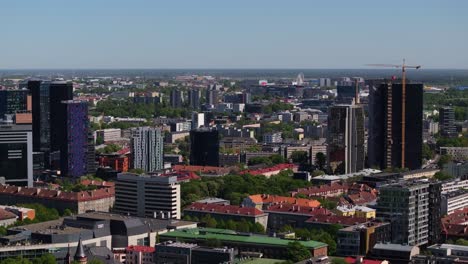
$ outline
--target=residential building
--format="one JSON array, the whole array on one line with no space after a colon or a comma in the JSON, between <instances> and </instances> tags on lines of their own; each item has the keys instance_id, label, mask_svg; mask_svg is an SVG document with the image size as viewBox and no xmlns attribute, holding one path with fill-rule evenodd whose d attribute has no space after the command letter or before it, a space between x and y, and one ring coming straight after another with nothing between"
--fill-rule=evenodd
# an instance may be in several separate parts
<instances>
[{"instance_id":1,"label":"residential building","mask_svg":"<svg viewBox=\"0 0 468 264\"><path fill-rule=\"evenodd\" d=\"M366 256L376 243L387 243L391 241L391 228L389 223L383 222L371 221L363 224L355 225L340 229L337 233L337 255L342 256Z\"/></svg>"},{"instance_id":2,"label":"residential building","mask_svg":"<svg viewBox=\"0 0 468 264\"><path fill-rule=\"evenodd\" d=\"M118 172L127 172L129 169L129 158L128 156L116 153L113 153L109 154L99 154L98 158L99 166L102 167L109 167Z\"/></svg>"},{"instance_id":3,"label":"residential building","mask_svg":"<svg viewBox=\"0 0 468 264\"><path fill-rule=\"evenodd\" d=\"M193 112L192 115L192 120L191 125L192 125L191 129L197 129L205 126L205 114L203 113Z\"/></svg>"},{"instance_id":4,"label":"residential building","mask_svg":"<svg viewBox=\"0 0 468 264\"><path fill-rule=\"evenodd\" d=\"M327 78L320 78L319 81L319 86L322 87L330 87L331 85L331 79Z\"/></svg>"},{"instance_id":5,"label":"residential building","mask_svg":"<svg viewBox=\"0 0 468 264\"><path fill-rule=\"evenodd\" d=\"M320 215L325 215L328 217L333 214L330 211L324 208L303 206L283 203L284 204L275 204L271 205L264 210L265 213L268 213L268 228L271 230L278 230L284 226L289 225L295 228L304 228L307 226L306 221L311 218Z\"/></svg>"},{"instance_id":6,"label":"residential building","mask_svg":"<svg viewBox=\"0 0 468 264\"><path fill-rule=\"evenodd\" d=\"M467 178L468 174L468 161L460 162L453 162L453 161L443 165L443 172L448 174L455 178Z\"/></svg>"},{"instance_id":7,"label":"residential building","mask_svg":"<svg viewBox=\"0 0 468 264\"><path fill-rule=\"evenodd\" d=\"M103 143L109 143L107 142L117 141L121 139L122 138L121 133L121 129L117 128L109 128L111 129L106 129L98 130L94 133L96 133L96 140L98 139L102 139Z\"/></svg>"},{"instance_id":8,"label":"residential building","mask_svg":"<svg viewBox=\"0 0 468 264\"><path fill-rule=\"evenodd\" d=\"M148 175L140 175L128 173L118 173L115 187L115 202L114 211L119 213L132 215L142 217L152 217L166 219L180 219L181 215L181 210L180 185L178 184L176 176L167 177Z\"/></svg>"},{"instance_id":9,"label":"residential building","mask_svg":"<svg viewBox=\"0 0 468 264\"><path fill-rule=\"evenodd\" d=\"M5 209L1 208L0 209L0 227L7 227L13 225L18 219L17 215Z\"/></svg>"},{"instance_id":10,"label":"residential building","mask_svg":"<svg viewBox=\"0 0 468 264\"><path fill-rule=\"evenodd\" d=\"M196 89L192 89L188 91L188 99L190 108L193 109L198 110L200 107L200 90Z\"/></svg>"},{"instance_id":11,"label":"residential building","mask_svg":"<svg viewBox=\"0 0 468 264\"><path fill-rule=\"evenodd\" d=\"M377 216L392 224L392 243L401 244L405 244L415 246L424 245L428 243L429 224L429 182L401 182L399 183L391 184L381 187L379 191L379 195L376 208L377 210Z\"/></svg>"},{"instance_id":12,"label":"residential building","mask_svg":"<svg viewBox=\"0 0 468 264\"><path fill-rule=\"evenodd\" d=\"M18 125L9 123L11 124L0 124L0 177L4 178L6 183L23 186L33 186L33 137L31 125Z\"/></svg>"},{"instance_id":13,"label":"residential building","mask_svg":"<svg viewBox=\"0 0 468 264\"><path fill-rule=\"evenodd\" d=\"M459 178L455 178L450 180L442 182L441 185L441 193L443 194L453 192L462 189L468 189L468 179L463 179L463 180Z\"/></svg>"},{"instance_id":14,"label":"residential building","mask_svg":"<svg viewBox=\"0 0 468 264\"><path fill-rule=\"evenodd\" d=\"M136 168L145 170L147 172L153 172L164 168L163 159L163 134L161 130L157 128L147 127L140 127L131 129L131 142L132 164L132 168Z\"/></svg>"},{"instance_id":15,"label":"residential building","mask_svg":"<svg viewBox=\"0 0 468 264\"><path fill-rule=\"evenodd\" d=\"M274 175L276 175L283 171L290 170L294 171L292 172L297 172L298 166L299 165L287 163L281 163L283 164L279 164L261 169L251 169L253 170L248 169L240 172L240 174L249 174L254 176L258 175L262 175L268 178L269 178Z\"/></svg>"},{"instance_id":16,"label":"residential building","mask_svg":"<svg viewBox=\"0 0 468 264\"><path fill-rule=\"evenodd\" d=\"M218 131L213 129L205 128L201 128L194 130L190 131L190 145L191 143L190 152L190 165L209 166L219 166L219 138Z\"/></svg>"},{"instance_id":17,"label":"residential building","mask_svg":"<svg viewBox=\"0 0 468 264\"><path fill-rule=\"evenodd\" d=\"M375 209L364 206L356 205L339 205L334 211L337 215L344 216L354 216L362 218L371 219L375 218L376 216L376 211Z\"/></svg>"},{"instance_id":18,"label":"residential building","mask_svg":"<svg viewBox=\"0 0 468 264\"><path fill-rule=\"evenodd\" d=\"M441 192L442 194L442 183L438 181L431 181L429 184L429 204L430 212L428 218L428 244L432 244L436 243L440 241L441 233L441 222L442 214L441 209L442 197Z\"/></svg>"},{"instance_id":19,"label":"residential building","mask_svg":"<svg viewBox=\"0 0 468 264\"><path fill-rule=\"evenodd\" d=\"M453 107L448 107L447 106L439 108L439 130L441 135L445 137L456 137L459 135L458 134L455 127L455 116Z\"/></svg>"},{"instance_id":20,"label":"residential building","mask_svg":"<svg viewBox=\"0 0 468 264\"><path fill-rule=\"evenodd\" d=\"M440 147L440 154L443 155L450 155L454 161L463 161L468 160L468 147Z\"/></svg>"},{"instance_id":21,"label":"residential building","mask_svg":"<svg viewBox=\"0 0 468 264\"><path fill-rule=\"evenodd\" d=\"M385 243L377 243L370 252L369 257L373 259L386 260L390 263L410 263L413 258L420 253L419 247L414 245L393 244Z\"/></svg>"},{"instance_id":22,"label":"residential building","mask_svg":"<svg viewBox=\"0 0 468 264\"><path fill-rule=\"evenodd\" d=\"M449 215L453 213L458 210L468 207L468 191L466 190L461 189L456 191L455 191L443 194L442 193L441 200L441 214L444 215Z\"/></svg>"},{"instance_id":23,"label":"residential building","mask_svg":"<svg viewBox=\"0 0 468 264\"><path fill-rule=\"evenodd\" d=\"M369 126L368 149L368 162L370 167L389 168L399 168L404 167L412 170L421 168L422 162L422 126L423 92L423 84L417 83L406 83L406 90L405 117L405 141L402 143L402 87L401 83L380 83L376 86L372 84L369 90Z\"/></svg>"},{"instance_id":24,"label":"residential building","mask_svg":"<svg viewBox=\"0 0 468 264\"><path fill-rule=\"evenodd\" d=\"M182 91L177 89L172 89L170 93L170 104L172 108L182 108L183 106L183 93Z\"/></svg>"},{"instance_id":25,"label":"residential building","mask_svg":"<svg viewBox=\"0 0 468 264\"><path fill-rule=\"evenodd\" d=\"M267 133L263 135L263 143L267 144L276 143L281 143L282 141L282 134L281 132L278 132L274 133Z\"/></svg>"},{"instance_id":26,"label":"residential building","mask_svg":"<svg viewBox=\"0 0 468 264\"><path fill-rule=\"evenodd\" d=\"M225 263L233 263L234 261L235 252L233 248L217 248L203 247L193 243L189 243L166 241L167 242L160 243L156 245L155 262L156 263L193 264Z\"/></svg>"},{"instance_id":27,"label":"residential building","mask_svg":"<svg viewBox=\"0 0 468 264\"><path fill-rule=\"evenodd\" d=\"M364 169L365 154L364 149L364 109L359 105L337 105L329 108L328 129L328 144L327 151L328 163L335 174L343 174L356 172Z\"/></svg>"},{"instance_id":28,"label":"residential building","mask_svg":"<svg viewBox=\"0 0 468 264\"><path fill-rule=\"evenodd\" d=\"M155 263L154 254L155 256L155 247L146 246L140 245L131 245L125 248L125 263L128 264L151 264Z\"/></svg>"},{"instance_id":29,"label":"residential building","mask_svg":"<svg viewBox=\"0 0 468 264\"><path fill-rule=\"evenodd\" d=\"M245 198L242 203L242 206L249 207L253 207L262 210L267 209L270 205L277 204L289 204L308 207L320 207L320 202L316 200L313 200L301 198L289 197L276 195L264 194L257 194L255 195L251 195Z\"/></svg>"},{"instance_id":30,"label":"residential building","mask_svg":"<svg viewBox=\"0 0 468 264\"><path fill-rule=\"evenodd\" d=\"M262 211L254 207L246 207L231 205L220 204L206 203L193 203L184 209L184 216L196 217L200 219L207 215L209 215L214 218L218 221L225 221L231 220L236 221L240 221L243 219L251 223L258 223L266 229L268 221L268 215Z\"/></svg>"},{"instance_id":31,"label":"residential building","mask_svg":"<svg viewBox=\"0 0 468 264\"><path fill-rule=\"evenodd\" d=\"M208 228L196 228L190 229L178 230L161 234L159 237L161 241L174 241L178 239L182 239L187 243L203 243L207 240L212 239L218 239L225 247L232 248L240 252L257 252L262 253L265 258L285 258L287 255L287 247L290 240L253 234L241 234L231 230ZM327 244L310 240L308 241L297 241L310 251L312 256L327 256Z\"/></svg>"},{"instance_id":32,"label":"residential building","mask_svg":"<svg viewBox=\"0 0 468 264\"><path fill-rule=\"evenodd\" d=\"M219 91L217 90L211 89L207 89L206 92L206 104L216 106L219 104Z\"/></svg>"},{"instance_id":33,"label":"residential building","mask_svg":"<svg viewBox=\"0 0 468 264\"><path fill-rule=\"evenodd\" d=\"M59 113L55 113L60 117L57 119L62 125L53 130L61 130L58 134L60 137L55 138L61 143L59 148L60 152L60 165L61 175L72 177L78 177L86 175L88 172L87 163L88 153L88 103L85 101L62 101L61 107Z\"/></svg>"}]
</instances>

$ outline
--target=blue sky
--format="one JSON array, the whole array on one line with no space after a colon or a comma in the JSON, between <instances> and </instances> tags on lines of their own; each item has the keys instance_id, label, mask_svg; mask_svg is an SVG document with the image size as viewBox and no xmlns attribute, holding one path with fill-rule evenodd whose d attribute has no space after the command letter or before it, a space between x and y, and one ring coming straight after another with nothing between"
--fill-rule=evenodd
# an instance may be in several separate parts
<instances>
[{"instance_id":1,"label":"blue sky","mask_svg":"<svg viewBox=\"0 0 468 264\"><path fill-rule=\"evenodd\" d=\"M0 6L0 69L41 68L360 68L369 63L399 63L403 57L410 63L422 64L425 68L459 68L468 69L468 0L394 0L390 1L366 0L296 0L230 0L167 0L163 1L153 0L2 0Z\"/></svg>"}]
</instances>

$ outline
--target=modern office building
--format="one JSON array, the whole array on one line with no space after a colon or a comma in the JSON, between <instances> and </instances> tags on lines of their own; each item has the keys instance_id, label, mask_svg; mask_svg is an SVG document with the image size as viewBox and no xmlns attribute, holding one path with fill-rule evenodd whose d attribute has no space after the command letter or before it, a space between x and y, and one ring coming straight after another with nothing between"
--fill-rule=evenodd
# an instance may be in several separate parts
<instances>
[{"instance_id":1,"label":"modern office building","mask_svg":"<svg viewBox=\"0 0 468 264\"><path fill-rule=\"evenodd\" d=\"M219 101L219 92L218 90L208 89L206 91L206 104L210 105L214 105L214 106L218 105Z\"/></svg>"},{"instance_id":2,"label":"modern office building","mask_svg":"<svg viewBox=\"0 0 468 264\"><path fill-rule=\"evenodd\" d=\"M45 152L46 162L46 167L48 167L51 162L49 154L55 151L59 151L62 143L60 140L63 136L59 134L64 130L55 128L57 128L63 125L60 115L61 106L61 102L71 100L73 99L73 87L71 83L64 82L34 81L28 81L28 88L32 95L33 127L33 143L34 151L38 152L40 151Z\"/></svg>"},{"instance_id":3,"label":"modern office building","mask_svg":"<svg viewBox=\"0 0 468 264\"><path fill-rule=\"evenodd\" d=\"M87 159L87 170L88 174L95 174L97 169L96 154L94 138L94 136L90 129L88 127L88 134L87 155L86 153Z\"/></svg>"},{"instance_id":4,"label":"modern office building","mask_svg":"<svg viewBox=\"0 0 468 264\"><path fill-rule=\"evenodd\" d=\"M0 177L4 177L7 184L25 186L32 186L33 182L33 138L31 125L17 125L9 123L11 124L0 124Z\"/></svg>"},{"instance_id":5,"label":"modern office building","mask_svg":"<svg viewBox=\"0 0 468 264\"><path fill-rule=\"evenodd\" d=\"M355 99L356 91L356 86L351 83L348 85L338 85L337 88L337 99L340 100L352 100L354 97Z\"/></svg>"},{"instance_id":6,"label":"modern office building","mask_svg":"<svg viewBox=\"0 0 468 264\"><path fill-rule=\"evenodd\" d=\"M330 168L337 174L346 174L361 171L364 167L365 156L364 151L364 111L362 107L358 105L337 105L331 107L329 110L328 123L328 142L327 155Z\"/></svg>"},{"instance_id":7,"label":"modern office building","mask_svg":"<svg viewBox=\"0 0 468 264\"><path fill-rule=\"evenodd\" d=\"M131 129L131 142L132 164L132 168L142 169L147 172L153 172L158 170L163 169L164 165L163 160L163 134L161 130L157 128L147 127L139 127Z\"/></svg>"},{"instance_id":8,"label":"modern office building","mask_svg":"<svg viewBox=\"0 0 468 264\"><path fill-rule=\"evenodd\" d=\"M108 142L121 140L122 136L121 135L121 129L117 128L112 128L110 129L106 129L98 130L94 133L96 133L96 141L99 137L100 140L101 138L104 143Z\"/></svg>"},{"instance_id":9,"label":"modern office building","mask_svg":"<svg viewBox=\"0 0 468 264\"><path fill-rule=\"evenodd\" d=\"M62 102L60 110L56 113L60 126L52 128L55 130L61 130L55 133L62 138L56 138L58 144L59 142L60 160L60 165L61 175L72 177L79 177L88 174L88 130L89 126L88 117L88 104L86 101L72 100Z\"/></svg>"},{"instance_id":10,"label":"modern office building","mask_svg":"<svg viewBox=\"0 0 468 264\"><path fill-rule=\"evenodd\" d=\"M205 124L205 114L203 113L193 112L192 115L192 119L191 126L192 124L192 129L196 129L204 126Z\"/></svg>"},{"instance_id":11,"label":"modern office building","mask_svg":"<svg viewBox=\"0 0 468 264\"><path fill-rule=\"evenodd\" d=\"M445 137L455 137L458 135L456 131L454 109L451 107L441 107L439 110L439 130L441 135Z\"/></svg>"},{"instance_id":12,"label":"modern office building","mask_svg":"<svg viewBox=\"0 0 468 264\"><path fill-rule=\"evenodd\" d=\"M182 108L183 104L183 95L182 91L176 89L172 89L170 93L170 103L171 107L176 108Z\"/></svg>"},{"instance_id":13,"label":"modern office building","mask_svg":"<svg viewBox=\"0 0 468 264\"><path fill-rule=\"evenodd\" d=\"M213 129L205 128L201 128L194 130L190 131L190 140L191 144L190 153L190 165L211 166L219 166L219 140L218 131Z\"/></svg>"},{"instance_id":14,"label":"modern office building","mask_svg":"<svg viewBox=\"0 0 468 264\"><path fill-rule=\"evenodd\" d=\"M404 142L404 166L412 170L421 168L422 162L422 128L423 92L423 84L419 83L406 83L405 126L405 142L402 141L402 87L401 83L388 83L376 82L369 88L369 127L368 150L368 157L369 167L390 168L397 168L402 167L402 152Z\"/></svg>"},{"instance_id":15,"label":"modern office building","mask_svg":"<svg viewBox=\"0 0 468 264\"><path fill-rule=\"evenodd\" d=\"M200 90L196 89L193 89L188 91L188 95L189 105L191 109L193 109L198 110L200 107Z\"/></svg>"},{"instance_id":16,"label":"modern office building","mask_svg":"<svg viewBox=\"0 0 468 264\"><path fill-rule=\"evenodd\" d=\"M379 196L376 208L377 212L377 216L392 224L392 243L416 246L423 245L428 243L429 229L429 204L430 206L429 192L430 184L427 182L401 182L382 186L379 191Z\"/></svg>"},{"instance_id":17,"label":"modern office building","mask_svg":"<svg viewBox=\"0 0 468 264\"><path fill-rule=\"evenodd\" d=\"M25 111L29 109L27 109L28 95L29 91L26 89L16 90L0 90L0 120L6 114L14 114L17 112Z\"/></svg>"},{"instance_id":18,"label":"modern office building","mask_svg":"<svg viewBox=\"0 0 468 264\"><path fill-rule=\"evenodd\" d=\"M199 264L220 263L234 263L234 257L236 253L233 248L218 248L202 247L192 243L175 242L171 241L167 241L162 243L157 244L155 248L154 261L153 263L172 263L176 264L181 263Z\"/></svg>"},{"instance_id":19,"label":"modern office building","mask_svg":"<svg viewBox=\"0 0 468 264\"><path fill-rule=\"evenodd\" d=\"M164 219L180 219L181 215L181 199L180 186L177 181L177 176L172 176L140 175L128 173L118 173L115 188L115 200L114 211L119 213L142 217L150 217Z\"/></svg>"}]
</instances>

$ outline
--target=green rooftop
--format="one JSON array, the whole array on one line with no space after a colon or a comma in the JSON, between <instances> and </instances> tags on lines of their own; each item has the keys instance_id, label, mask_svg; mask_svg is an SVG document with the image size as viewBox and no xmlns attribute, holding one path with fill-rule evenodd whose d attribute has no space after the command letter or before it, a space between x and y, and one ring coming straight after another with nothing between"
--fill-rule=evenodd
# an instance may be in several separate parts
<instances>
[{"instance_id":1,"label":"green rooftop","mask_svg":"<svg viewBox=\"0 0 468 264\"><path fill-rule=\"evenodd\" d=\"M262 258L256 258L254 259L246 260L238 262L234 262L237 264L277 264L282 263L285 261L283 260L274 259Z\"/></svg>"},{"instance_id":2,"label":"green rooftop","mask_svg":"<svg viewBox=\"0 0 468 264\"><path fill-rule=\"evenodd\" d=\"M221 241L226 241L243 243L250 244L258 244L278 246L286 246L294 240L283 239L275 237L270 237L261 235L249 234L243 234L230 230L225 229L207 228L195 228L189 229L177 230L165 233L160 235L161 238L169 238L174 240L178 238L185 239L195 239L200 240L213 239L217 239ZM309 249L315 249L325 247L328 245L322 242L314 241L297 241Z\"/></svg>"}]
</instances>

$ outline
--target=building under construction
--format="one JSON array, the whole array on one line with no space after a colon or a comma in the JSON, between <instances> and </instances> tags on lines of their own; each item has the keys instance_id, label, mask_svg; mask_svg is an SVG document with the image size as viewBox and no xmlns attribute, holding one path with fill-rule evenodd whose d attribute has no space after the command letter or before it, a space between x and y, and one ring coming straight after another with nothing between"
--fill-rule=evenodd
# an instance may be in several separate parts
<instances>
[{"instance_id":1,"label":"building under construction","mask_svg":"<svg viewBox=\"0 0 468 264\"><path fill-rule=\"evenodd\" d=\"M402 167L403 142L402 141L402 83L379 81L377 82L369 83L369 127L368 150L368 161L370 167L389 168L398 168ZM408 82L406 85L405 138L404 147L404 167L412 170L421 168L422 162L422 123L423 101L423 84L419 83L412 83Z\"/></svg>"}]
</instances>

